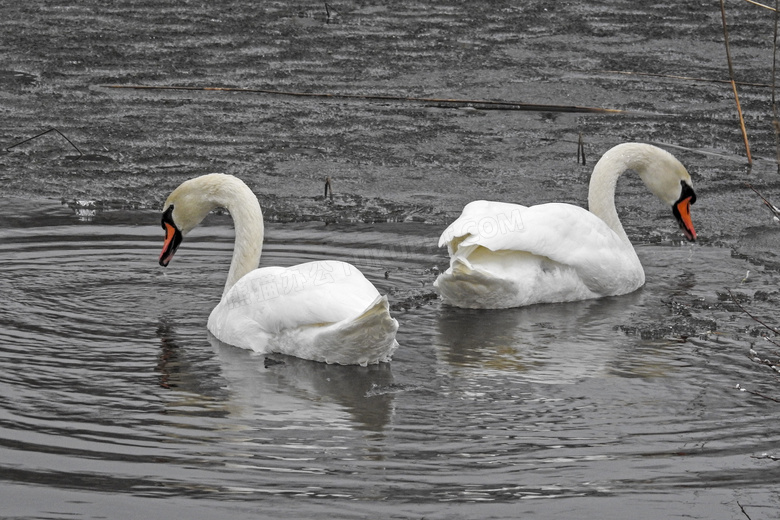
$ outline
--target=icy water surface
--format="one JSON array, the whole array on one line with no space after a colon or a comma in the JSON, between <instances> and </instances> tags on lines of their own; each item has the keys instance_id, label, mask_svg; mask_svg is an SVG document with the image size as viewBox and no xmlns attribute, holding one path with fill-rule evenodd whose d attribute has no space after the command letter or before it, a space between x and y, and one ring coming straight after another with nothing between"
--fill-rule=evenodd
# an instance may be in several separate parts
<instances>
[{"instance_id":1,"label":"icy water surface","mask_svg":"<svg viewBox=\"0 0 780 520\"><path fill-rule=\"evenodd\" d=\"M288 265L313 259L336 258L356 263L390 300L399 323L399 348L392 363L367 367L330 366L281 357L256 355L211 341L204 325L220 294L233 244L228 216L212 216L209 225L192 232L167 270L156 265L163 235L155 211L80 212L53 202L6 199L0 217L0 493L3 517L106 518L151 518L185 515L190 518L598 518L742 518L741 505L753 520L780 516L777 403L735 387L777 397L777 374L748 354L772 356L772 345L758 337L762 329L728 298L729 288L757 315L771 322L778 278L776 268L724 247L663 242L637 245L649 281L641 291L620 298L492 312L449 309L432 296L433 266L444 267L446 258L434 247L440 227L423 224L269 224L262 265Z\"/></svg>"}]
</instances>

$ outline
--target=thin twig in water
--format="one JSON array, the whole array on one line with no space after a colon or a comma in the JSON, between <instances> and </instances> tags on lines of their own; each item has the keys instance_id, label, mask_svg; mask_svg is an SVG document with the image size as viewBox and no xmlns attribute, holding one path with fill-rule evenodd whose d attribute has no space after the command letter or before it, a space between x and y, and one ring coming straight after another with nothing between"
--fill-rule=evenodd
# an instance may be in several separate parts
<instances>
[{"instance_id":1,"label":"thin twig in water","mask_svg":"<svg viewBox=\"0 0 780 520\"><path fill-rule=\"evenodd\" d=\"M772 338L765 337L765 339L776 346L780 347L780 343L777 342L777 341L770 339Z\"/></svg>"},{"instance_id":2,"label":"thin twig in water","mask_svg":"<svg viewBox=\"0 0 780 520\"><path fill-rule=\"evenodd\" d=\"M731 84L731 80L702 78L674 75L655 73L628 71L604 70L599 72L624 75L654 77L691 81L711 83L718 83ZM771 88L772 84L745 82L736 82L737 85L766 88Z\"/></svg>"},{"instance_id":3,"label":"thin twig in water","mask_svg":"<svg viewBox=\"0 0 780 520\"><path fill-rule=\"evenodd\" d=\"M780 11L776 8L780 7L780 0L776 0L775 19L773 43L773 55L772 78L772 93L773 125L775 131L776 145L776 157L778 174L780 171L780 121L778 115L775 92L776 94L776 69L778 26L778 21L780 18Z\"/></svg>"},{"instance_id":4,"label":"thin twig in water","mask_svg":"<svg viewBox=\"0 0 780 520\"><path fill-rule=\"evenodd\" d=\"M770 455L765 453L761 456L751 456L751 458L758 459L768 459L774 461L780 461L780 457Z\"/></svg>"},{"instance_id":5,"label":"thin twig in water","mask_svg":"<svg viewBox=\"0 0 780 520\"><path fill-rule=\"evenodd\" d=\"M725 45L729 72L729 76L735 98L739 120L747 157L748 164L752 166L752 158L741 106L734 77L733 65L730 53L729 42L724 0L720 0L723 28Z\"/></svg>"},{"instance_id":6,"label":"thin twig in water","mask_svg":"<svg viewBox=\"0 0 780 520\"><path fill-rule=\"evenodd\" d=\"M769 338L765 336L760 336L763 338L773 345L777 347L780 347L780 343L779 343L771 338ZM765 360L760 362L771 367L775 367L775 364L767 360ZM754 357L749 356L751 360ZM772 353L776 355L778 354L774 353Z\"/></svg>"},{"instance_id":7,"label":"thin twig in water","mask_svg":"<svg viewBox=\"0 0 780 520\"><path fill-rule=\"evenodd\" d=\"M755 396L775 402L779 402L780 404L780 400L755 391L744 388L737 384L737 389L743 392L745 392Z\"/></svg>"},{"instance_id":8,"label":"thin twig in water","mask_svg":"<svg viewBox=\"0 0 780 520\"><path fill-rule=\"evenodd\" d=\"M759 3L753 0L744 0L747 2L753 5L754 5L770 10L777 12L777 7L773 8L767 5Z\"/></svg>"},{"instance_id":9,"label":"thin twig in water","mask_svg":"<svg viewBox=\"0 0 780 520\"><path fill-rule=\"evenodd\" d=\"M752 319L763 326L777 335L780 335L780 331L776 329L765 323L751 314L745 307L740 304L730 290L726 289L733 302L746 314Z\"/></svg>"},{"instance_id":10,"label":"thin twig in water","mask_svg":"<svg viewBox=\"0 0 780 520\"><path fill-rule=\"evenodd\" d=\"M327 198L330 193L330 200L333 200L333 193L332 189L331 180L329 176L327 176L325 182L325 191L324 196Z\"/></svg>"},{"instance_id":11,"label":"thin twig in water","mask_svg":"<svg viewBox=\"0 0 780 520\"><path fill-rule=\"evenodd\" d=\"M578 138L578 162L579 164L580 160L582 165L586 165L586 160L584 146L584 141L582 135L580 131Z\"/></svg>"},{"instance_id":12,"label":"thin twig in water","mask_svg":"<svg viewBox=\"0 0 780 520\"><path fill-rule=\"evenodd\" d=\"M745 307L741 305L731 292L730 290L727 290L733 302L745 313L752 319L772 332L780 336L780 331L770 326L751 314ZM777 342L768 337L764 337L764 339L777 346L780 346Z\"/></svg>"},{"instance_id":13,"label":"thin twig in water","mask_svg":"<svg viewBox=\"0 0 780 520\"><path fill-rule=\"evenodd\" d=\"M737 500L737 504L740 508L742 512L748 519L748 520L752 520L750 516L747 513L742 505Z\"/></svg>"},{"instance_id":14,"label":"thin twig in water","mask_svg":"<svg viewBox=\"0 0 780 520\"><path fill-rule=\"evenodd\" d=\"M40 137L51 132L55 132L63 138L78 152L80 157L84 155L77 146L60 131L56 128L52 128L29 138L17 143L10 146L6 147L6 151Z\"/></svg>"},{"instance_id":15,"label":"thin twig in water","mask_svg":"<svg viewBox=\"0 0 780 520\"><path fill-rule=\"evenodd\" d=\"M574 113L616 113L629 114L634 112L617 109L568 105L559 105L539 104L511 101L480 100L439 98L422 98L402 96L355 94L320 93L312 93L229 87L199 87L177 86L125 85L104 85L105 88L120 89L159 90L205 91L256 93L298 97L387 101L399 101L433 103L449 105L466 105L471 106L478 105L480 109L532 111Z\"/></svg>"},{"instance_id":16,"label":"thin twig in water","mask_svg":"<svg viewBox=\"0 0 780 520\"><path fill-rule=\"evenodd\" d=\"M649 144L664 148L668 148L711 156L726 160L736 160L734 156L726 153L719 153L714 151L677 145L665 142L655 141L649 140L651 141L642 141L646 144Z\"/></svg>"},{"instance_id":17,"label":"thin twig in water","mask_svg":"<svg viewBox=\"0 0 780 520\"><path fill-rule=\"evenodd\" d=\"M750 184L746 182L746 186L756 193L762 200L766 206L767 206L774 216L780 219L780 209L775 206L759 192Z\"/></svg>"}]
</instances>

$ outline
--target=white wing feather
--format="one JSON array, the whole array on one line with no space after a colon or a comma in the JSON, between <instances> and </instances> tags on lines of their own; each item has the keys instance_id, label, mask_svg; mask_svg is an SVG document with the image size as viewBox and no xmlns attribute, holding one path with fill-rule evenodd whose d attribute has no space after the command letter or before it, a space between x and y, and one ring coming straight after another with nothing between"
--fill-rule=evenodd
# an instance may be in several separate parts
<instances>
[{"instance_id":1,"label":"white wing feather","mask_svg":"<svg viewBox=\"0 0 780 520\"><path fill-rule=\"evenodd\" d=\"M240 279L223 298L209 317L208 328L213 335L226 343L260 352L279 352L308 359L333 363L373 363L389 360L398 343L394 340L398 325L389 315L387 298L382 296L357 268L347 263L336 261L317 261L289 267L267 267L254 270Z\"/></svg>"},{"instance_id":2,"label":"white wing feather","mask_svg":"<svg viewBox=\"0 0 780 520\"><path fill-rule=\"evenodd\" d=\"M468 307L469 293L475 291L506 301L491 302L487 306L512 306L551 301L565 301L630 292L644 283L644 272L631 244L625 242L600 219L585 209L569 204L553 203L527 207L514 204L476 200L465 207L460 217L443 232L438 245L447 245L451 256L451 267L436 282L446 300ZM502 284L507 296L495 296L502 291ZM513 291L520 292L513 298L508 295ZM479 289L480 285L489 286L489 290ZM477 300L473 306L483 306Z\"/></svg>"}]
</instances>

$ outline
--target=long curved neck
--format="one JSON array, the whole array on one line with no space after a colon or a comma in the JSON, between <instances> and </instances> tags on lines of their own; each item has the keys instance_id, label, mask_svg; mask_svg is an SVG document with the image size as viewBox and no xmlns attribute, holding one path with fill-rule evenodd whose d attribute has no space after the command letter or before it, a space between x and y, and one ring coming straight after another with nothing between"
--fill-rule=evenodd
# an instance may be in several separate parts
<instances>
[{"instance_id":1,"label":"long curved neck","mask_svg":"<svg viewBox=\"0 0 780 520\"><path fill-rule=\"evenodd\" d=\"M223 294L227 293L237 281L245 275L258 267L262 251L264 236L264 226L262 213L256 196L247 187L248 196L234 200L225 206L233 218L236 236L232 259Z\"/></svg>"},{"instance_id":2,"label":"long curved neck","mask_svg":"<svg viewBox=\"0 0 780 520\"><path fill-rule=\"evenodd\" d=\"M208 204L213 207L223 207L228 210L234 222L235 234L235 241L232 259L224 289L223 296L245 275L258 267L261 255L264 236L264 228L263 217L257 197L242 181L232 176L217 174L206 176L207 186L204 195Z\"/></svg>"},{"instance_id":3,"label":"long curved neck","mask_svg":"<svg viewBox=\"0 0 780 520\"><path fill-rule=\"evenodd\" d=\"M631 244L621 224L615 205L615 192L618 179L622 173L629 169L640 171L645 171L649 159L645 145L633 143L627 143L615 147L606 152L595 166L590 180L588 202L589 210L604 221L623 241Z\"/></svg>"}]
</instances>

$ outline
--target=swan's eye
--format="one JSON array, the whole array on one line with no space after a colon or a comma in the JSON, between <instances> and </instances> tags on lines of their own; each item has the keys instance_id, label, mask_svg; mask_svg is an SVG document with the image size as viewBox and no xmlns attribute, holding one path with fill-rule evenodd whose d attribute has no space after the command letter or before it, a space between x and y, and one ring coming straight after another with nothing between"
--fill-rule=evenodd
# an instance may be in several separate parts
<instances>
[{"instance_id":1,"label":"swan's eye","mask_svg":"<svg viewBox=\"0 0 780 520\"><path fill-rule=\"evenodd\" d=\"M166 223L171 225L175 227L172 216L172 212L175 206L171 205L163 212L161 220L161 225L162 229L166 229Z\"/></svg>"},{"instance_id":2,"label":"swan's eye","mask_svg":"<svg viewBox=\"0 0 780 520\"><path fill-rule=\"evenodd\" d=\"M681 201L687 198L691 198L689 202L691 205L695 203L697 198L695 193L692 187L687 183L683 180L680 180L682 189L680 198L677 200Z\"/></svg>"}]
</instances>

